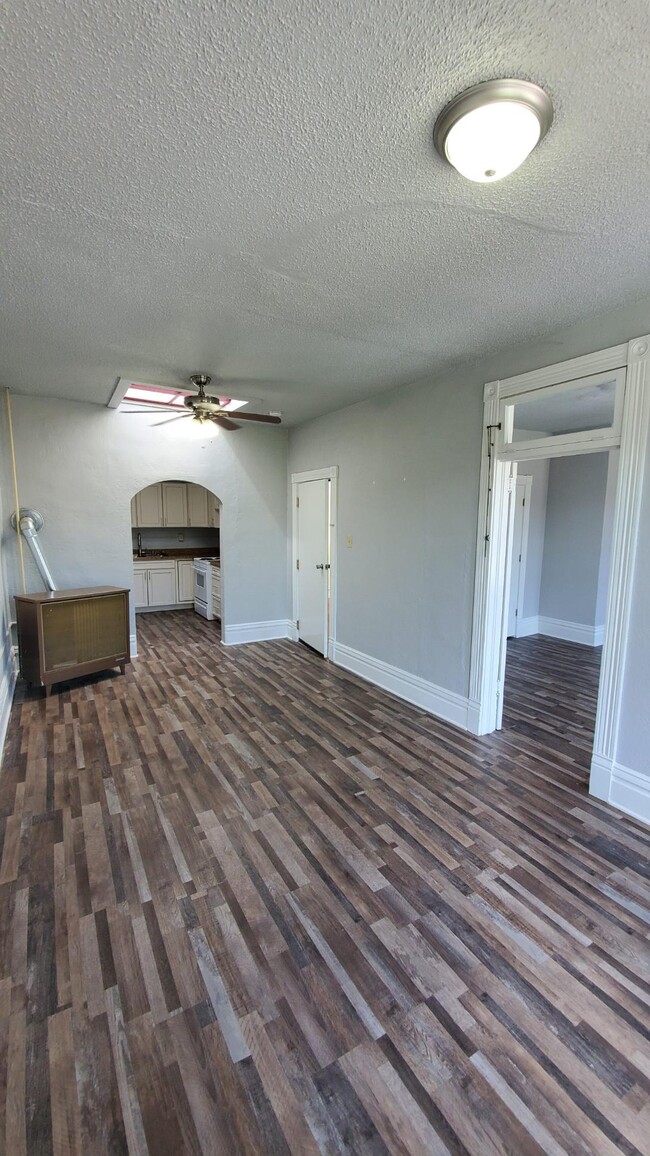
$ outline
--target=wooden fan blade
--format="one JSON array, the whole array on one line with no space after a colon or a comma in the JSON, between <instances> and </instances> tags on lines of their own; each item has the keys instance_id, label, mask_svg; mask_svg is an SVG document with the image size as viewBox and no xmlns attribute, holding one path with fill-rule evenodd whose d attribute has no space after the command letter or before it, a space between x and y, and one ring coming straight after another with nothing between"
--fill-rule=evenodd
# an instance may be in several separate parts
<instances>
[{"instance_id":1,"label":"wooden fan blade","mask_svg":"<svg viewBox=\"0 0 650 1156\"><path fill-rule=\"evenodd\" d=\"M152 428L166 424L192 416L188 413L184 413L167 419L163 421L156 423L152 423Z\"/></svg>"},{"instance_id":2,"label":"wooden fan blade","mask_svg":"<svg viewBox=\"0 0 650 1156\"><path fill-rule=\"evenodd\" d=\"M281 424L281 418L273 415L265 414L259 414L241 411L232 411L237 420L248 420L273 424Z\"/></svg>"},{"instance_id":3,"label":"wooden fan blade","mask_svg":"<svg viewBox=\"0 0 650 1156\"><path fill-rule=\"evenodd\" d=\"M223 416L217 415L209 419L222 428L231 431L237 430L241 427L234 422Z\"/></svg>"}]
</instances>

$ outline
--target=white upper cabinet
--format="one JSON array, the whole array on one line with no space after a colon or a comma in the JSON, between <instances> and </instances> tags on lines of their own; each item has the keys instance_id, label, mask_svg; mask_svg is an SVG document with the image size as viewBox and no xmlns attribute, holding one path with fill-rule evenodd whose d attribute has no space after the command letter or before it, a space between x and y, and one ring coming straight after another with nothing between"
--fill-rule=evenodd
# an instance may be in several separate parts
<instances>
[{"instance_id":1,"label":"white upper cabinet","mask_svg":"<svg viewBox=\"0 0 650 1156\"><path fill-rule=\"evenodd\" d=\"M191 527L204 527L208 526L208 494L204 487L191 483L187 483L187 490L188 525Z\"/></svg>"},{"instance_id":2,"label":"white upper cabinet","mask_svg":"<svg viewBox=\"0 0 650 1156\"><path fill-rule=\"evenodd\" d=\"M131 501L131 523L134 528L167 527L218 527L220 503L213 494L201 486L191 483L167 481L148 486L137 494Z\"/></svg>"},{"instance_id":3,"label":"white upper cabinet","mask_svg":"<svg viewBox=\"0 0 650 1156\"><path fill-rule=\"evenodd\" d=\"M162 487L159 483L147 487L136 495L137 523L138 527L158 527L163 525Z\"/></svg>"},{"instance_id":4,"label":"white upper cabinet","mask_svg":"<svg viewBox=\"0 0 650 1156\"><path fill-rule=\"evenodd\" d=\"M178 482L162 482L163 526L172 526L183 527L188 526L187 483Z\"/></svg>"},{"instance_id":5,"label":"white upper cabinet","mask_svg":"<svg viewBox=\"0 0 650 1156\"><path fill-rule=\"evenodd\" d=\"M213 493L206 491L208 510L208 525L211 527L219 527L220 523L220 503Z\"/></svg>"}]
</instances>

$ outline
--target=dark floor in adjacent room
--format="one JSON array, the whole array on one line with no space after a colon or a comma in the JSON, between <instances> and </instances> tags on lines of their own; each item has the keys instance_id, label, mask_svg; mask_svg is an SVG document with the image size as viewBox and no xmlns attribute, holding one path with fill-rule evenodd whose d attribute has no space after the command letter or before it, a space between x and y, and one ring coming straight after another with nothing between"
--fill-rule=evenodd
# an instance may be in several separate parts
<instances>
[{"instance_id":1,"label":"dark floor in adjacent room","mask_svg":"<svg viewBox=\"0 0 650 1156\"><path fill-rule=\"evenodd\" d=\"M377 690L289 641L223 648L213 625L186 611L140 617L140 656L125 676L107 675L43 696L22 690L13 711L0 786L3 844L0 866L0 1090L0 1148L13 1156L139 1154L374 1153L595 1154L650 1151L650 833L586 794L598 658L581 647L528 638L510 648L506 730L493 737L475 739ZM535 717L521 707L526 679Z\"/></svg>"}]
</instances>

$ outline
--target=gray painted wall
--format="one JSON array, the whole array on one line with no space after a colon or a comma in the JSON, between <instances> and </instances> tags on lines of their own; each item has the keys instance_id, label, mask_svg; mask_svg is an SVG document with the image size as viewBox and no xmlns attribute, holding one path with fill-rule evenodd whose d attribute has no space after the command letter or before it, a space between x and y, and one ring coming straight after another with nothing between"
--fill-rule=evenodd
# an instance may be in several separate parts
<instances>
[{"instance_id":1,"label":"gray painted wall","mask_svg":"<svg viewBox=\"0 0 650 1156\"><path fill-rule=\"evenodd\" d=\"M21 505L39 508L45 519L41 545L59 586L132 585L131 497L148 484L171 477L195 482L213 491L223 502L221 521L224 615L228 624L285 619L289 616L286 558L286 431L252 427L200 441L182 423L154 428L144 415L133 416L89 404L13 395L13 419ZM10 593L19 590L15 542L7 527L8 509L3 523ZM27 555L29 591L43 589L31 557ZM5 471L9 468L5 434L2 457Z\"/></svg>"},{"instance_id":2,"label":"gray painted wall","mask_svg":"<svg viewBox=\"0 0 650 1156\"><path fill-rule=\"evenodd\" d=\"M294 471L339 464L339 512L338 641L464 695L468 694L475 547L484 381L504 378L629 340L650 330L650 301L645 300L620 310L599 316L529 344L458 367L434 379L353 406L290 431L289 468ZM626 694L637 703L642 684L647 701L650 613L641 593L645 583L640 563L636 570L632 636L626 663ZM619 758L650 775L650 713L645 708L625 712ZM650 469L646 473L646 497L639 537L639 561L650 562ZM345 549L346 536L353 536L353 548Z\"/></svg>"},{"instance_id":3,"label":"gray painted wall","mask_svg":"<svg viewBox=\"0 0 650 1156\"><path fill-rule=\"evenodd\" d=\"M550 462L539 612L542 616L592 627L603 624L604 619L597 620L599 586L609 459L607 452L552 459Z\"/></svg>"}]
</instances>

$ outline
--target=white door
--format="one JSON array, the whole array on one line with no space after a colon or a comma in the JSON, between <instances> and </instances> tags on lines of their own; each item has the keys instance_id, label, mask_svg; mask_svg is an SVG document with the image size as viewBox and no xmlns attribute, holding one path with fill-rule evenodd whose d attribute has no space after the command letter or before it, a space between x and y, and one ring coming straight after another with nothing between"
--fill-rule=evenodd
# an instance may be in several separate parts
<instances>
[{"instance_id":1,"label":"white door","mask_svg":"<svg viewBox=\"0 0 650 1156\"><path fill-rule=\"evenodd\" d=\"M527 506L530 499L531 477L520 475L516 480L515 505L513 523L512 555L509 596L507 633L509 637L518 637L520 620L523 616L523 607L527 536L528 513Z\"/></svg>"},{"instance_id":2,"label":"white door","mask_svg":"<svg viewBox=\"0 0 650 1156\"><path fill-rule=\"evenodd\" d=\"M178 602L193 602L194 598L194 574L193 561L178 560L177 564L178 572Z\"/></svg>"},{"instance_id":3,"label":"white door","mask_svg":"<svg viewBox=\"0 0 650 1156\"><path fill-rule=\"evenodd\" d=\"M209 525L208 516L208 495L206 490L201 486L190 483L187 486L188 521L187 524L191 527L205 527Z\"/></svg>"},{"instance_id":4,"label":"white door","mask_svg":"<svg viewBox=\"0 0 650 1156\"><path fill-rule=\"evenodd\" d=\"M135 609L147 606L148 602L147 570L144 568L135 568L133 578L133 598Z\"/></svg>"},{"instance_id":5,"label":"white door","mask_svg":"<svg viewBox=\"0 0 650 1156\"><path fill-rule=\"evenodd\" d=\"M328 596L330 572L329 562L330 483L326 478L299 483L297 487L297 531L298 637L323 655L327 654Z\"/></svg>"},{"instance_id":6,"label":"white door","mask_svg":"<svg viewBox=\"0 0 650 1156\"><path fill-rule=\"evenodd\" d=\"M141 527L159 527L163 525L162 490L160 483L146 487L136 495L136 500L138 516L137 524Z\"/></svg>"},{"instance_id":7,"label":"white door","mask_svg":"<svg viewBox=\"0 0 650 1156\"><path fill-rule=\"evenodd\" d=\"M183 527L187 526L187 483L162 482L163 507L164 525L169 526Z\"/></svg>"},{"instance_id":8,"label":"white door","mask_svg":"<svg viewBox=\"0 0 650 1156\"><path fill-rule=\"evenodd\" d=\"M148 606L167 606L174 605L177 601L177 576L176 565L148 570Z\"/></svg>"}]
</instances>

